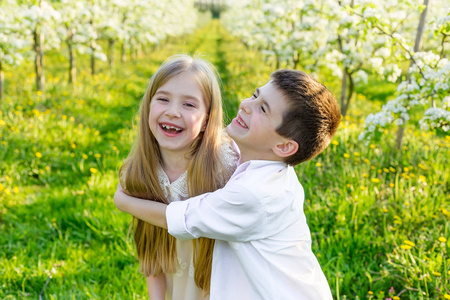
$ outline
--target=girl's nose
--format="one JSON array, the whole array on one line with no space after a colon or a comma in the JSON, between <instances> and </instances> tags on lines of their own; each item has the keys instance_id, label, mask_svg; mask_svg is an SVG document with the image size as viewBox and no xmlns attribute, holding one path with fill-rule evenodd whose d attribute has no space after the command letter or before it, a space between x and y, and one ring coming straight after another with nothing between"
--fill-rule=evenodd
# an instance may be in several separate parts
<instances>
[{"instance_id":1,"label":"girl's nose","mask_svg":"<svg viewBox=\"0 0 450 300\"><path fill-rule=\"evenodd\" d=\"M165 115L171 118L175 118L180 117L179 109L177 105L174 103L173 103L167 107L166 112L165 110Z\"/></svg>"}]
</instances>

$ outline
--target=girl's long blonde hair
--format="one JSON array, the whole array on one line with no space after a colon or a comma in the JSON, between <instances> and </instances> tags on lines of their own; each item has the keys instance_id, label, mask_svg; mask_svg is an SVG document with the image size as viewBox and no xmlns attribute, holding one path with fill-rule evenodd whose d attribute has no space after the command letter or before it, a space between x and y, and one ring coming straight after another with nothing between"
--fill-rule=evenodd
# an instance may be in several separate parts
<instances>
[{"instance_id":1,"label":"girl's long blonde hair","mask_svg":"<svg viewBox=\"0 0 450 300\"><path fill-rule=\"evenodd\" d=\"M224 138L222 134L222 103L217 71L209 62L199 58L195 58L185 55L176 55L165 61L152 77L143 99L140 109L140 121L138 137L128 157L120 169L120 176L122 185L126 193L132 196L161 202L168 203L159 184L157 172L161 159L159 145L149 127L149 115L151 99L159 88L172 78L182 73L189 73L196 79L202 91L208 114L206 130L197 137L191 146L187 173L188 193L190 197L222 188L231 175L229 169L222 165L219 150ZM166 230L147 223L134 217L134 239L140 264L140 268L145 276L155 275L175 272L177 267L176 240ZM197 285L205 291L209 293L214 241L206 238L201 238L193 241L194 247L194 263L195 273L194 278Z\"/></svg>"}]
</instances>

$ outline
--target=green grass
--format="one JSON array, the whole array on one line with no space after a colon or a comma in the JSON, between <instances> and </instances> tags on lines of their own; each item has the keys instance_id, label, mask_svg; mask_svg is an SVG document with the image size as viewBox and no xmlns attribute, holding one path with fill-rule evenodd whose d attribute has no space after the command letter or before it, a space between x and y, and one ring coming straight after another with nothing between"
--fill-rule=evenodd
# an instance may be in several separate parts
<instances>
[{"instance_id":1,"label":"green grass","mask_svg":"<svg viewBox=\"0 0 450 300\"><path fill-rule=\"evenodd\" d=\"M47 56L47 90L42 95L34 90L33 66L28 64L6 72L6 97L0 103L0 299L37 299L50 275L52 276L45 291L45 299L148 299L145 284L139 272L133 244L126 236L131 217L115 209L112 198L118 181L118 169L128 153L135 135L135 116L150 77L162 61L172 54L200 52L218 68L222 78L226 123L235 115L239 101L251 95L256 87L265 84L272 69L264 63L259 54L248 50L215 22L193 34L167 43L135 61L120 63L112 70L100 62L98 76L89 75L88 58L80 58L79 82L74 86L67 85L66 60L59 52ZM295 168L306 193L305 211L313 238L313 248L329 282L336 299L383 299L398 295L403 299L442 299L449 293L449 241L443 242L442 237L449 239L449 154L450 138L421 132L414 119L409 123L401 152L393 150L395 130L389 131L381 142L370 144L358 140L366 114L377 110L395 91L391 84L371 81L371 87L359 90L350 108L349 115L343 120L333 144L315 159ZM322 79L337 97L340 84L323 72Z\"/></svg>"}]
</instances>

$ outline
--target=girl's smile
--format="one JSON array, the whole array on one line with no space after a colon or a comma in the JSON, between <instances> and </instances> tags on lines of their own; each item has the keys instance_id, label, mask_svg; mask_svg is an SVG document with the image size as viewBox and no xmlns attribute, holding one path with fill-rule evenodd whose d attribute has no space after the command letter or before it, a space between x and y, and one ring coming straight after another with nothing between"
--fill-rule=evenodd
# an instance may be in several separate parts
<instances>
[{"instance_id":1,"label":"girl's smile","mask_svg":"<svg viewBox=\"0 0 450 300\"><path fill-rule=\"evenodd\" d=\"M182 73L173 77L158 89L152 98L150 103L149 122L150 129L158 142L161 152L166 153L174 153L181 155L188 153L191 145L197 137L204 129L206 125L207 115L207 108L203 96L202 90L192 74L188 73Z\"/></svg>"}]
</instances>

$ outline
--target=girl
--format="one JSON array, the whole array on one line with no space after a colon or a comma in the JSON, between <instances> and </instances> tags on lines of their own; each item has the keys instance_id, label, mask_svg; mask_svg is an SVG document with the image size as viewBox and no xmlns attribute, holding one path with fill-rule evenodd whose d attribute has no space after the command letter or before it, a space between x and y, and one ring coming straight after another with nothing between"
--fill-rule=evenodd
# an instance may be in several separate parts
<instances>
[{"instance_id":1,"label":"girl","mask_svg":"<svg viewBox=\"0 0 450 300\"><path fill-rule=\"evenodd\" d=\"M238 162L238 156L231 144L231 140L224 135L222 129L222 108L220 88L217 79L217 73L212 65L204 60L184 55L177 55L166 60L152 77L140 107L140 129L134 146L120 170L120 182L125 192L132 196L168 203L172 201L178 201L223 187L233 172ZM180 241L170 236L166 230L134 218L134 239L140 264L140 269L146 277L148 291L150 299L208 299L214 241L204 238L192 241Z\"/></svg>"}]
</instances>

